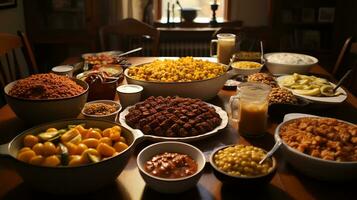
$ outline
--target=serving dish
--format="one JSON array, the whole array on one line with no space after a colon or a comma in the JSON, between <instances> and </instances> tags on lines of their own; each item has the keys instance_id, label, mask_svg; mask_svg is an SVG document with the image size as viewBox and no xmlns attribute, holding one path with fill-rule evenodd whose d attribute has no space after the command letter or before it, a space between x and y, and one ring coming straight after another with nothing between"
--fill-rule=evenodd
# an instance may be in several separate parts
<instances>
[{"instance_id":1,"label":"serving dish","mask_svg":"<svg viewBox=\"0 0 357 200\"><path fill-rule=\"evenodd\" d=\"M18 160L16 158L25 136L29 134L40 133L50 128L55 128L59 129L74 124L85 124L89 127L95 127L103 129L115 126L120 126L118 123L103 120L81 119L67 119L48 123L37 126L24 131L17 136L7 144L0 145L0 156L6 156L11 158L15 168L23 179L25 183L37 190L55 194L77 194L91 192L99 189L113 182L125 167L131 155L136 137L134 133L121 126L121 132L126 139L129 147L117 155L99 162L85 165L70 167L61 166L55 167L48 167L32 165Z\"/></svg>"},{"instance_id":2,"label":"serving dish","mask_svg":"<svg viewBox=\"0 0 357 200\"><path fill-rule=\"evenodd\" d=\"M345 181L352 180L357 178L357 162L341 162L326 160L308 155L301 152L289 146L280 136L280 131L281 127L285 125L301 118L318 117L318 116L296 113L285 115L283 122L279 124L275 131L274 137L276 141L282 141L281 149L285 159L290 163L292 167L296 169L302 173L306 175L320 180L331 181ZM353 125L353 124L342 120L338 120L338 121Z\"/></svg>"},{"instance_id":3,"label":"serving dish","mask_svg":"<svg viewBox=\"0 0 357 200\"><path fill-rule=\"evenodd\" d=\"M137 165L141 176L149 187L157 191L164 193L177 193L185 191L195 186L199 180L203 172L204 167L206 162L204 154L197 148L189 144L178 142L174 142L161 142L153 144L145 148L138 154L137 159ZM171 152L185 154L191 157L197 164L197 171L193 174L185 177L179 178L163 178L155 176L145 171L145 162L149 160L156 155L165 152Z\"/></svg>"},{"instance_id":4,"label":"serving dish","mask_svg":"<svg viewBox=\"0 0 357 200\"><path fill-rule=\"evenodd\" d=\"M15 85L17 81L14 81L5 86L4 89L5 98L7 102L11 108L19 118L23 120L29 124L37 124L45 122L67 118L71 118L76 117L80 114L81 110L86 102L87 101L88 91L89 86L86 82L78 79L71 79L84 88L84 92L76 96L66 98L56 99L26 99L14 97L8 94L9 92L14 85Z\"/></svg>"},{"instance_id":5,"label":"serving dish","mask_svg":"<svg viewBox=\"0 0 357 200\"><path fill-rule=\"evenodd\" d=\"M211 153L210 158L210 163L213 168L213 171L216 177L221 181L226 184L237 186L244 188L253 188L265 185L269 183L274 176L277 170L277 162L275 158L271 156L272 162L272 166L271 168L266 174L254 176L247 176L233 175L226 172L221 169L215 164L214 157L217 152L228 147L231 147L237 145L235 144L233 145L228 145L217 148Z\"/></svg>"},{"instance_id":6,"label":"serving dish","mask_svg":"<svg viewBox=\"0 0 357 200\"><path fill-rule=\"evenodd\" d=\"M130 67L124 70L124 75L129 85L130 84L134 84L143 86L144 88L143 94L144 98L150 96L174 96L176 95L182 97L198 98L204 100L208 100L214 97L219 91L227 80L237 74L234 70L229 70L229 66L222 64L218 64L226 67L226 72L223 74L213 78L202 80L193 81L187 82L164 82L150 81L136 80L129 76L128 72ZM142 66L149 63L144 63L146 64L142 64L135 66L138 67Z\"/></svg>"},{"instance_id":7,"label":"serving dish","mask_svg":"<svg viewBox=\"0 0 357 200\"><path fill-rule=\"evenodd\" d=\"M265 64L270 72L275 75L288 74L297 73L304 74L308 73L312 66L316 65L318 63L318 59L314 57L308 55L302 54L283 52L277 52L273 53L270 53L264 54ZM270 61L269 57L275 55L280 55L278 54L283 54L295 56L302 56L307 58L311 60L311 62L307 63L291 63L291 64L283 62L275 62Z\"/></svg>"},{"instance_id":8,"label":"serving dish","mask_svg":"<svg viewBox=\"0 0 357 200\"><path fill-rule=\"evenodd\" d=\"M95 101L87 102L81 112L82 114L85 118L94 119L103 119L113 121L117 120L116 119L118 114L122 108L121 104L119 102L110 100L99 100ZM113 105L118 109L114 112L109 114L103 115L95 115L87 114L85 111L86 106L91 104L95 104L97 103L101 103L111 105Z\"/></svg>"},{"instance_id":9,"label":"serving dish","mask_svg":"<svg viewBox=\"0 0 357 200\"><path fill-rule=\"evenodd\" d=\"M283 87L283 86L279 84L280 81L286 77L287 76L281 76L276 78L277 81L280 87L285 88L293 92L294 95L300 97L304 98L311 101L315 103L324 104L336 104L344 102L347 98L347 94L345 90L341 87L340 86L337 90L337 92L341 94L337 96L327 97L320 97L304 95L298 94L291 89L289 88ZM333 87L337 86L331 82L329 82Z\"/></svg>"},{"instance_id":10,"label":"serving dish","mask_svg":"<svg viewBox=\"0 0 357 200\"><path fill-rule=\"evenodd\" d=\"M128 107L120 113L119 117L119 121L122 125L123 126L129 130L133 131L140 135L140 137L148 139L152 141L171 141L190 142L200 140L202 140L215 134L219 133L219 131L223 129L227 126L228 122L228 116L226 112L221 108L217 106L207 103L208 105L213 107L222 120L220 125L211 131L208 132L200 135L195 136L183 137L167 137L151 135L144 135L144 134L141 130L130 127L126 122L125 116L129 113L129 109L133 107L133 106Z\"/></svg>"},{"instance_id":11,"label":"serving dish","mask_svg":"<svg viewBox=\"0 0 357 200\"><path fill-rule=\"evenodd\" d=\"M242 75L246 75L246 76L256 73L260 72L264 65L265 64L261 64L257 62L249 61L236 61L231 64L232 70L234 70L237 74ZM235 64L240 62L247 62L254 63L261 66L258 67L252 68L243 68L235 67Z\"/></svg>"}]
</instances>

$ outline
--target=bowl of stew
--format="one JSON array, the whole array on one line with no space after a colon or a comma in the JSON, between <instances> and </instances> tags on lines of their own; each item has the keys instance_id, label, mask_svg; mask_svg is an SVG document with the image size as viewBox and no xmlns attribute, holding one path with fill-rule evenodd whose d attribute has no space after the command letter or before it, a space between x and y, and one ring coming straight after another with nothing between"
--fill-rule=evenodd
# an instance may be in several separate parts
<instances>
[{"instance_id":1,"label":"bowl of stew","mask_svg":"<svg viewBox=\"0 0 357 200\"><path fill-rule=\"evenodd\" d=\"M140 174L148 186L154 190L164 193L179 193L195 187L201 176L206 162L204 155L199 149L189 144L178 142L160 142L151 145L143 149L138 155L137 160L137 164Z\"/></svg>"},{"instance_id":2,"label":"bowl of stew","mask_svg":"<svg viewBox=\"0 0 357 200\"><path fill-rule=\"evenodd\" d=\"M261 164L258 162L266 155L266 151L260 148L256 147L237 144L238 145L230 145L221 147L217 149L211 154L210 159L211 166L213 167L213 171L216 177L222 182L228 185L233 185L246 188L253 188L265 185L269 183L276 173L277 165L276 159L273 157L268 158Z\"/></svg>"}]
</instances>

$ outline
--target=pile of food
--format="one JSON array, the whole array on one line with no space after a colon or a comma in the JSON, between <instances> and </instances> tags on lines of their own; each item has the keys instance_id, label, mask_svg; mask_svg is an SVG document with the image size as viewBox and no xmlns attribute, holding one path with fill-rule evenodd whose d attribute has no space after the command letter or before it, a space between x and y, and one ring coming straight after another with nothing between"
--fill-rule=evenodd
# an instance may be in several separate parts
<instances>
[{"instance_id":1,"label":"pile of food","mask_svg":"<svg viewBox=\"0 0 357 200\"><path fill-rule=\"evenodd\" d=\"M233 62L231 66L234 68L241 69L254 69L262 67L262 64L256 62L248 61L236 61L238 62Z\"/></svg>"},{"instance_id":2,"label":"pile of food","mask_svg":"<svg viewBox=\"0 0 357 200\"><path fill-rule=\"evenodd\" d=\"M333 88L334 88L330 83L330 82L325 79L316 77L314 76L300 75L300 74L295 73L292 75L288 75L284 77L281 78L278 83L283 87L291 89L291 90L297 94L303 95L314 96L328 96L326 97L336 96L341 94L337 92L333 92Z\"/></svg>"},{"instance_id":3,"label":"pile of food","mask_svg":"<svg viewBox=\"0 0 357 200\"><path fill-rule=\"evenodd\" d=\"M286 89L278 87L274 88L273 87L270 93L268 99L269 97L269 104L294 104L298 103L298 99L294 96L292 92Z\"/></svg>"},{"instance_id":4,"label":"pile of food","mask_svg":"<svg viewBox=\"0 0 357 200\"><path fill-rule=\"evenodd\" d=\"M229 147L219 150L214 156L214 162L217 167L223 171L231 175L236 176L257 176L267 174L273 167L273 163L271 158L267 159L260 165L259 162L266 154L263 150L257 147L241 145L237 145Z\"/></svg>"},{"instance_id":5,"label":"pile of food","mask_svg":"<svg viewBox=\"0 0 357 200\"><path fill-rule=\"evenodd\" d=\"M79 125L70 125L66 128L57 130L56 128L49 128L44 132L37 135L29 134L24 137L23 142L23 147L18 152L17 159L21 161L35 165L55 167L56 166L76 166L99 162L104 159L109 158L118 154L122 151L128 148L127 141L121 134L121 128L118 126L114 126L103 130L96 128L86 128L81 124Z\"/></svg>"},{"instance_id":6,"label":"pile of food","mask_svg":"<svg viewBox=\"0 0 357 200\"><path fill-rule=\"evenodd\" d=\"M145 163L145 171L155 176L165 178L180 178L189 176L194 174L197 170L198 166L196 162L189 156L185 154L165 152L166 153L159 154L154 156L149 160Z\"/></svg>"},{"instance_id":7,"label":"pile of food","mask_svg":"<svg viewBox=\"0 0 357 200\"><path fill-rule=\"evenodd\" d=\"M332 118L299 118L281 127L280 132L281 137L287 145L301 152L311 156L327 160L340 161L357 161L357 126L355 125L345 123Z\"/></svg>"},{"instance_id":8,"label":"pile of food","mask_svg":"<svg viewBox=\"0 0 357 200\"><path fill-rule=\"evenodd\" d=\"M129 113L125 117L126 123L133 128L140 129L145 134L170 137L183 137L199 135L211 131L221 124L222 119L220 117L216 112L215 108L198 99L194 99L177 97L160 97L149 97L144 101L136 104L136 105L129 109Z\"/></svg>"},{"instance_id":9,"label":"pile of food","mask_svg":"<svg viewBox=\"0 0 357 200\"><path fill-rule=\"evenodd\" d=\"M130 67L128 73L131 78L138 80L147 81L170 82L188 82L198 80L203 80L212 78L217 77L225 73L227 69L225 66L219 64L190 57L185 57L175 60L156 60L153 62L142 66Z\"/></svg>"},{"instance_id":10,"label":"pile of food","mask_svg":"<svg viewBox=\"0 0 357 200\"><path fill-rule=\"evenodd\" d=\"M45 74L36 74L26 78L17 81L15 85L10 89L9 94L10 96L27 99L54 99L67 98L79 95L85 91L83 87L79 85L74 81L66 76L62 76L51 73Z\"/></svg>"},{"instance_id":11,"label":"pile of food","mask_svg":"<svg viewBox=\"0 0 357 200\"><path fill-rule=\"evenodd\" d=\"M291 65L291 64L298 65L313 64L317 61L312 57L307 55L292 53L273 53L265 56L265 58L268 62L280 64L284 64Z\"/></svg>"},{"instance_id":12,"label":"pile of food","mask_svg":"<svg viewBox=\"0 0 357 200\"><path fill-rule=\"evenodd\" d=\"M254 73L256 74L249 75L247 81L250 82L257 82L266 84L273 88L278 87L279 87L275 79L270 74L264 73Z\"/></svg>"},{"instance_id":13,"label":"pile of food","mask_svg":"<svg viewBox=\"0 0 357 200\"><path fill-rule=\"evenodd\" d=\"M111 114L117 111L118 110L118 106L117 105L113 105L104 103L87 103L84 107L84 108L83 112L88 115L97 115L102 116Z\"/></svg>"},{"instance_id":14,"label":"pile of food","mask_svg":"<svg viewBox=\"0 0 357 200\"><path fill-rule=\"evenodd\" d=\"M248 82L256 82L263 83L269 85L272 89L269 95L269 104L294 104L298 103L298 99L294 96L292 92L286 89L282 88L280 88L275 79L270 75L266 73L254 73L256 74L249 75L248 78Z\"/></svg>"}]
</instances>

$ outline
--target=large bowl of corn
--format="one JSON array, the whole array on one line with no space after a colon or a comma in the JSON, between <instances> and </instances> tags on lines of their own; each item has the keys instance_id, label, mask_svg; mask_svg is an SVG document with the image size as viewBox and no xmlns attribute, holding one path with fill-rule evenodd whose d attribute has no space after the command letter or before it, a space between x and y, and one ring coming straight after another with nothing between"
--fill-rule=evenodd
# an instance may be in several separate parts
<instances>
[{"instance_id":1,"label":"large bowl of corn","mask_svg":"<svg viewBox=\"0 0 357 200\"><path fill-rule=\"evenodd\" d=\"M126 79L129 84L136 84L144 87L143 95L144 97L151 96L177 96L193 98L198 98L204 100L212 99L217 94L224 84L234 73L232 70L228 71L228 66L223 64L208 61L199 59L195 59L191 57L184 57L174 60L172 59L158 60L148 63L134 66L127 68L124 72Z\"/></svg>"}]
</instances>

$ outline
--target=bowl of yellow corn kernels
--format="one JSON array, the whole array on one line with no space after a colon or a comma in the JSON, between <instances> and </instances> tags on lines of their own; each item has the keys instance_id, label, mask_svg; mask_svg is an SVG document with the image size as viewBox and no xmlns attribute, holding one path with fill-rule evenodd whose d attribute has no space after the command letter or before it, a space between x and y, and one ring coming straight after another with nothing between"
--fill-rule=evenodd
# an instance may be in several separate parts
<instances>
[{"instance_id":1,"label":"bowl of yellow corn kernels","mask_svg":"<svg viewBox=\"0 0 357 200\"><path fill-rule=\"evenodd\" d=\"M144 86L143 97L152 96L175 96L175 95L183 97L196 98L207 100L213 98L219 91L227 80L234 75L235 71L229 69L227 65L211 62L206 60L196 59L189 57L184 57L177 59L156 60L152 62L127 68L124 72L126 79L129 84L134 84Z\"/></svg>"},{"instance_id":2,"label":"bowl of yellow corn kernels","mask_svg":"<svg viewBox=\"0 0 357 200\"><path fill-rule=\"evenodd\" d=\"M84 119L70 119L51 122L37 126L24 131L16 137L9 143L0 145L0 156L7 156L11 158L14 164L15 169L23 179L25 183L39 191L56 194L76 194L85 193L97 190L115 181L128 162L131 155L135 138L134 134L125 128L114 122L104 120Z\"/></svg>"}]
</instances>

